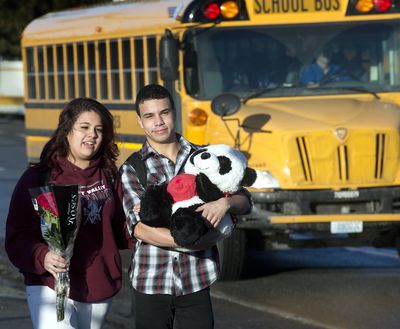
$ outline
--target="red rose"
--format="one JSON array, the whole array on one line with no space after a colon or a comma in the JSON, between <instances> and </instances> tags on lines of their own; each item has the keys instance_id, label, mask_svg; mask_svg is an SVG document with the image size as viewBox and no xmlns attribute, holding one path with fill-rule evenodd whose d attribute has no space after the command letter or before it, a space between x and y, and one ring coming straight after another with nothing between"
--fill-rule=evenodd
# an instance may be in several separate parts
<instances>
[{"instance_id":1,"label":"red rose","mask_svg":"<svg viewBox=\"0 0 400 329\"><path fill-rule=\"evenodd\" d=\"M45 209L49 211L54 215L58 217L59 216L57 207L53 193L49 192L48 192L40 194L37 198L36 197L39 206L43 209Z\"/></svg>"}]
</instances>

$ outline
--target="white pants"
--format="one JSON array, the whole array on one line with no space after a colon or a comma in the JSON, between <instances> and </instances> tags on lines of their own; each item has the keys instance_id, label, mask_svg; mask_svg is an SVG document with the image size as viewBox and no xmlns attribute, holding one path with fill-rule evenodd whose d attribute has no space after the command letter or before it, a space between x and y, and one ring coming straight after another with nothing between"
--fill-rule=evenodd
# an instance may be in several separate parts
<instances>
[{"instance_id":1,"label":"white pants","mask_svg":"<svg viewBox=\"0 0 400 329\"><path fill-rule=\"evenodd\" d=\"M98 303L86 303L78 302L68 298L65 310L65 316L63 321L57 322L56 307L56 296L55 291L46 286L26 286L27 297L28 305L34 329L72 329L101 329L105 320L106 315L110 308L112 299L110 298Z\"/></svg>"}]
</instances>

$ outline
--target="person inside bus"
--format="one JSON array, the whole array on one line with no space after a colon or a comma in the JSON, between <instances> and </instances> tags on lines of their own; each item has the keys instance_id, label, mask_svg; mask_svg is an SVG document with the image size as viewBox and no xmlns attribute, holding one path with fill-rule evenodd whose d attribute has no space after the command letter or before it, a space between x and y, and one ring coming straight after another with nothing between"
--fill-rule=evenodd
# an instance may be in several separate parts
<instances>
[{"instance_id":1,"label":"person inside bus","mask_svg":"<svg viewBox=\"0 0 400 329\"><path fill-rule=\"evenodd\" d=\"M210 285L217 280L219 267L217 246L213 245L203 250L194 250L190 252L180 252L167 228L154 228L141 223L138 214L140 207L140 197L146 189L141 184L135 169L129 162L125 162L120 168L124 193L123 203L130 230L137 240L132 259L130 278L134 293L134 309L136 328L141 329L145 328L158 329L176 328L209 329L214 328L214 318L210 294ZM169 181L177 174L188 158L191 152L198 148L176 132L174 123L176 115L173 99L167 89L159 85L151 84L145 86L138 92L136 100L136 110L139 125L143 128L146 140L139 152L146 169L148 185ZM212 226L216 226L228 211L237 214L247 213L251 208L250 198L243 191L239 193L207 203L197 209Z\"/></svg>"},{"instance_id":2,"label":"person inside bus","mask_svg":"<svg viewBox=\"0 0 400 329\"><path fill-rule=\"evenodd\" d=\"M335 59L335 63L344 69L351 79L359 80L363 74L363 69L360 55L357 50L354 44L346 43L342 46L342 50L339 54Z\"/></svg>"},{"instance_id":3,"label":"person inside bus","mask_svg":"<svg viewBox=\"0 0 400 329\"><path fill-rule=\"evenodd\" d=\"M283 75L284 79L283 79L282 83L294 85L297 85L299 81L299 74L302 64L298 57L297 56L296 51L294 46L290 44L288 44L286 48L284 56L283 56L281 62L280 60L282 66L283 64Z\"/></svg>"},{"instance_id":4,"label":"person inside bus","mask_svg":"<svg viewBox=\"0 0 400 329\"><path fill-rule=\"evenodd\" d=\"M337 65L331 62L332 54L327 50L323 50L318 53L316 57L315 62L310 65L303 71L302 76L302 83L308 87L317 87L328 82L349 80L350 78L344 69Z\"/></svg>"},{"instance_id":5,"label":"person inside bus","mask_svg":"<svg viewBox=\"0 0 400 329\"><path fill-rule=\"evenodd\" d=\"M10 260L23 274L26 287L28 305L34 329L102 328L113 297L120 290L122 281L121 264L119 248L127 249L133 247L133 241L129 236L122 204L122 188L115 161L119 151L114 141L113 116L101 103L88 98L78 98L69 102L61 112L57 129L42 151L39 163L28 168L19 179L12 196L6 225L5 248ZM50 249L42 236L40 219L33 207L29 189L47 184L64 185L79 185L82 218L74 245L73 254L70 262ZM70 278L70 287L63 320L58 323L56 313L56 296L54 285L57 274L68 270Z\"/></svg>"},{"instance_id":6,"label":"person inside bus","mask_svg":"<svg viewBox=\"0 0 400 329\"><path fill-rule=\"evenodd\" d=\"M371 80L371 54L369 49L366 49L361 53L360 58L362 69L362 75L360 76L360 80L364 82L370 82Z\"/></svg>"}]
</instances>

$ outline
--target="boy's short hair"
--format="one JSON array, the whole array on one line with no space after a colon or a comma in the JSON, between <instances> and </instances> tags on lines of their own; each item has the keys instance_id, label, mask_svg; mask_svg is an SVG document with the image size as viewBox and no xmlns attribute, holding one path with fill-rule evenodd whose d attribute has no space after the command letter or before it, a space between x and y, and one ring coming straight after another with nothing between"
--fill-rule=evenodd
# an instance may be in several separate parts
<instances>
[{"instance_id":1,"label":"boy's short hair","mask_svg":"<svg viewBox=\"0 0 400 329\"><path fill-rule=\"evenodd\" d=\"M140 116L140 114L139 105L144 103L144 102L148 100L161 99L168 98L170 102L171 108L174 112L175 111L174 102L171 95L168 90L164 87L160 85L156 84L149 84L140 89L137 95L135 104L136 108L135 108L138 115Z\"/></svg>"}]
</instances>

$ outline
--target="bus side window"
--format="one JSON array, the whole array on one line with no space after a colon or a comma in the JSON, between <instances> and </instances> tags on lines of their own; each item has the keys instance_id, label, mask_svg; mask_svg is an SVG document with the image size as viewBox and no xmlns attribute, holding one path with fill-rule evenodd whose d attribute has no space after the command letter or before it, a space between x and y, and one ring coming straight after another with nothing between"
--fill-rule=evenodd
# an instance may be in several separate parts
<instances>
[{"instance_id":1,"label":"bus side window","mask_svg":"<svg viewBox=\"0 0 400 329\"><path fill-rule=\"evenodd\" d=\"M63 45L58 45L57 47L56 45L57 61L57 70L58 90L58 98L61 99L65 99L65 77L64 56Z\"/></svg>"},{"instance_id":2,"label":"bus side window","mask_svg":"<svg viewBox=\"0 0 400 329\"><path fill-rule=\"evenodd\" d=\"M190 49L185 51L184 61L185 77L185 85L187 89L189 94L197 94L199 89L199 81L198 70L197 65L198 67L197 58L197 54L194 50Z\"/></svg>"},{"instance_id":3,"label":"bus side window","mask_svg":"<svg viewBox=\"0 0 400 329\"><path fill-rule=\"evenodd\" d=\"M35 67L34 52L34 48L32 47L27 47L26 50L26 60L27 80L27 91L28 89L27 95L29 99L36 99L36 91L37 89L35 79Z\"/></svg>"},{"instance_id":4,"label":"bus side window","mask_svg":"<svg viewBox=\"0 0 400 329\"><path fill-rule=\"evenodd\" d=\"M108 95L107 76L107 61L106 42L104 41L99 41L98 47L99 65L99 77L100 87L99 85L100 93L100 99L108 99Z\"/></svg>"},{"instance_id":5,"label":"bus side window","mask_svg":"<svg viewBox=\"0 0 400 329\"><path fill-rule=\"evenodd\" d=\"M129 39L125 39L122 41L123 57L122 55L123 65L122 63L123 69L123 81L124 95L125 99L127 99L131 100L133 96L132 75L132 65L131 44L131 40Z\"/></svg>"},{"instance_id":6,"label":"bus side window","mask_svg":"<svg viewBox=\"0 0 400 329\"><path fill-rule=\"evenodd\" d=\"M88 62L88 80L89 90L87 90L87 94L92 98L96 98L96 63L95 65L96 55L95 44L92 42L87 44Z\"/></svg>"},{"instance_id":7,"label":"bus side window","mask_svg":"<svg viewBox=\"0 0 400 329\"><path fill-rule=\"evenodd\" d=\"M144 69L145 71L144 62L144 46L143 37L135 37L134 40L134 48L135 54L134 65L135 69L136 85L137 90L140 90L145 84L145 78Z\"/></svg>"},{"instance_id":8,"label":"bus side window","mask_svg":"<svg viewBox=\"0 0 400 329\"><path fill-rule=\"evenodd\" d=\"M116 40L111 40L110 43L110 67L111 75L110 73L111 83L111 98L114 99L120 99L120 86L119 65L119 58L118 41Z\"/></svg>"},{"instance_id":9,"label":"bus side window","mask_svg":"<svg viewBox=\"0 0 400 329\"><path fill-rule=\"evenodd\" d=\"M67 48L67 69L68 87L67 85L68 91L68 95L66 95L66 98L75 98L75 85L74 64L74 56L73 45L68 43Z\"/></svg>"}]
</instances>

